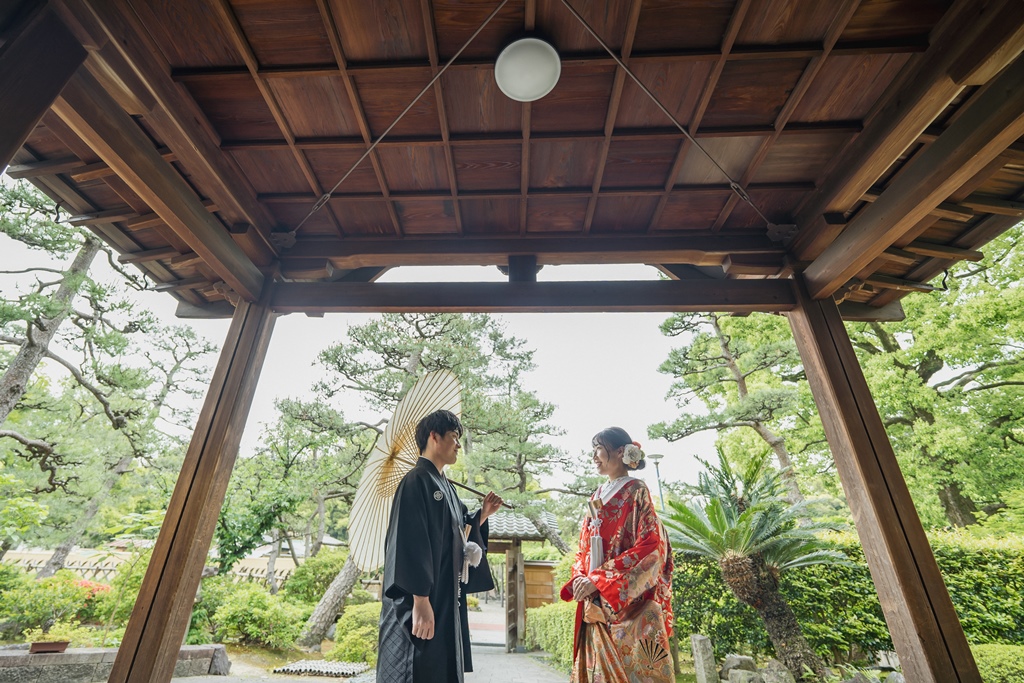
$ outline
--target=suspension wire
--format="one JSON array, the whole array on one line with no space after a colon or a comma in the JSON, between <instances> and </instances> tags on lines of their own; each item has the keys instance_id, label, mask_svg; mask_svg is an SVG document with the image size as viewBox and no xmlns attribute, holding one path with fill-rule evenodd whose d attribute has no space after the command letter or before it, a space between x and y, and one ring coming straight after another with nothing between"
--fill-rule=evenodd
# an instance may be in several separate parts
<instances>
[{"instance_id":1,"label":"suspension wire","mask_svg":"<svg viewBox=\"0 0 1024 683\"><path fill-rule=\"evenodd\" d=\"M747 203L768 226L775 225L754 203L744 187L730 176L730 175L707 150L703 148L691 134L659 100L653 93L603 40L588 23L567 0L561 0L563 4L599 44L637 85L672 122L684 136L690 142L700 150L722 174L729 182L730 189L742 200Z\"/></svg>"},{"instance_id":2,"label":"suspension wire","mask_svg":"<svg viewBox=\"0 0 1024 683\"><path fill-rule=\"evenodd\" d=\"M445 64L387 128L366 150L334 186L317 200L306 215L291 232L297 232L312 215L327 204L336 190L375 149L378 145L446 71L506 4L510 0L502 0L498 5L462 46Z\"/></svg>"}]
</instances>

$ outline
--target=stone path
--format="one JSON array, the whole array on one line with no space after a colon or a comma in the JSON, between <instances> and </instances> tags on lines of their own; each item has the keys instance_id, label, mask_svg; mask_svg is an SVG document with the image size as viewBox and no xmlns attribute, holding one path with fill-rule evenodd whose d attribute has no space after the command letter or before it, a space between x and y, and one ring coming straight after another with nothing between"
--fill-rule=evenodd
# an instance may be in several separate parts
<instances>
[{"instance_id":1,"label":"stone path","mask_svg":"<svg viewBox=\"0 0 1024 683\"><path fill-rule=\"evenodd\" d=\"M533 654L506 654L503 647L473 645L474 672L466 675L464 683L566 683L569 677L543 663ZM238 671L233 663L233 675L172 678L172 683L317 683L356 681L361 683L367 679L361 676L353 679L306 676L288 676L275 674L250 667Z\"/></svg>"}]
</instances>

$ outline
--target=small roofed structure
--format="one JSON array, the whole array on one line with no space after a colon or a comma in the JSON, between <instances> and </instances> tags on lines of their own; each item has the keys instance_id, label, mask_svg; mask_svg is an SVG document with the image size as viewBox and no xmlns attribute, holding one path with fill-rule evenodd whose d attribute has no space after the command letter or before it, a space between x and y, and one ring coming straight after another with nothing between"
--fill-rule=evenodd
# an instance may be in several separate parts
<instances>
[{"instance_id":1,"label":"small roofed structure","mask_svg":"<svg viewBox=\"0 0 1024 683\"><path fill-rule=\"evenodd\" d=\"M553 563L526 561L522 551L522 541L548 541L547 537L532 521L522 514L500 510L488 518L489 528L488 554L505 552L506 560L506 652L521 650L524 632L527 608L554 601ZM553 529L557 529L557 518L550 512L541 512L541 521Z\"/></svg>"}]
</instances>

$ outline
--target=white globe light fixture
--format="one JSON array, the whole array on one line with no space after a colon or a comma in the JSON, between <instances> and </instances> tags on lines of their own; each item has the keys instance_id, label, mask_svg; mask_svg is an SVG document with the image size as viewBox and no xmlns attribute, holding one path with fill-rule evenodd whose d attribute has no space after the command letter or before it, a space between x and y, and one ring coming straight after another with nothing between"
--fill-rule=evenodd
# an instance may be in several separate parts
<instances>
[{"instance_id":1,"label":"white globe light fixture","mask_svg":"<svg viewBox=\"0 0 1024 683\"><path fill-rule=\"evenodd\" d=\"M522 38L508 45L499 55L495 64L495 79L502 92L511 99L522 102L532 102L545 96L555 87L560 76L561 67L559 55L553 46L539 38Z\"/></svg>"}]
</instances>

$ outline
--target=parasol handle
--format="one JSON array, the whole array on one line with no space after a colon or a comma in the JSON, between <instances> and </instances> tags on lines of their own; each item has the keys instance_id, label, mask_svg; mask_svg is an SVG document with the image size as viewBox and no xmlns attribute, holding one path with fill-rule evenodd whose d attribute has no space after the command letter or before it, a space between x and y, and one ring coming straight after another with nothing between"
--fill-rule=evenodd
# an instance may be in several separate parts
<instances>
[{"instance_id":1,"label":"parasol handle","mask_svg":"<svg viewBox=\"0 0 1024 683\"><path fill-rule=\"evenodd\" d=\"M483 498L486 494L467 485L448 479L453 484L471 492ZM515 509L512 505L507 503L503 501L502 506L511 510Z\"/></svg>"}]
</instances>

